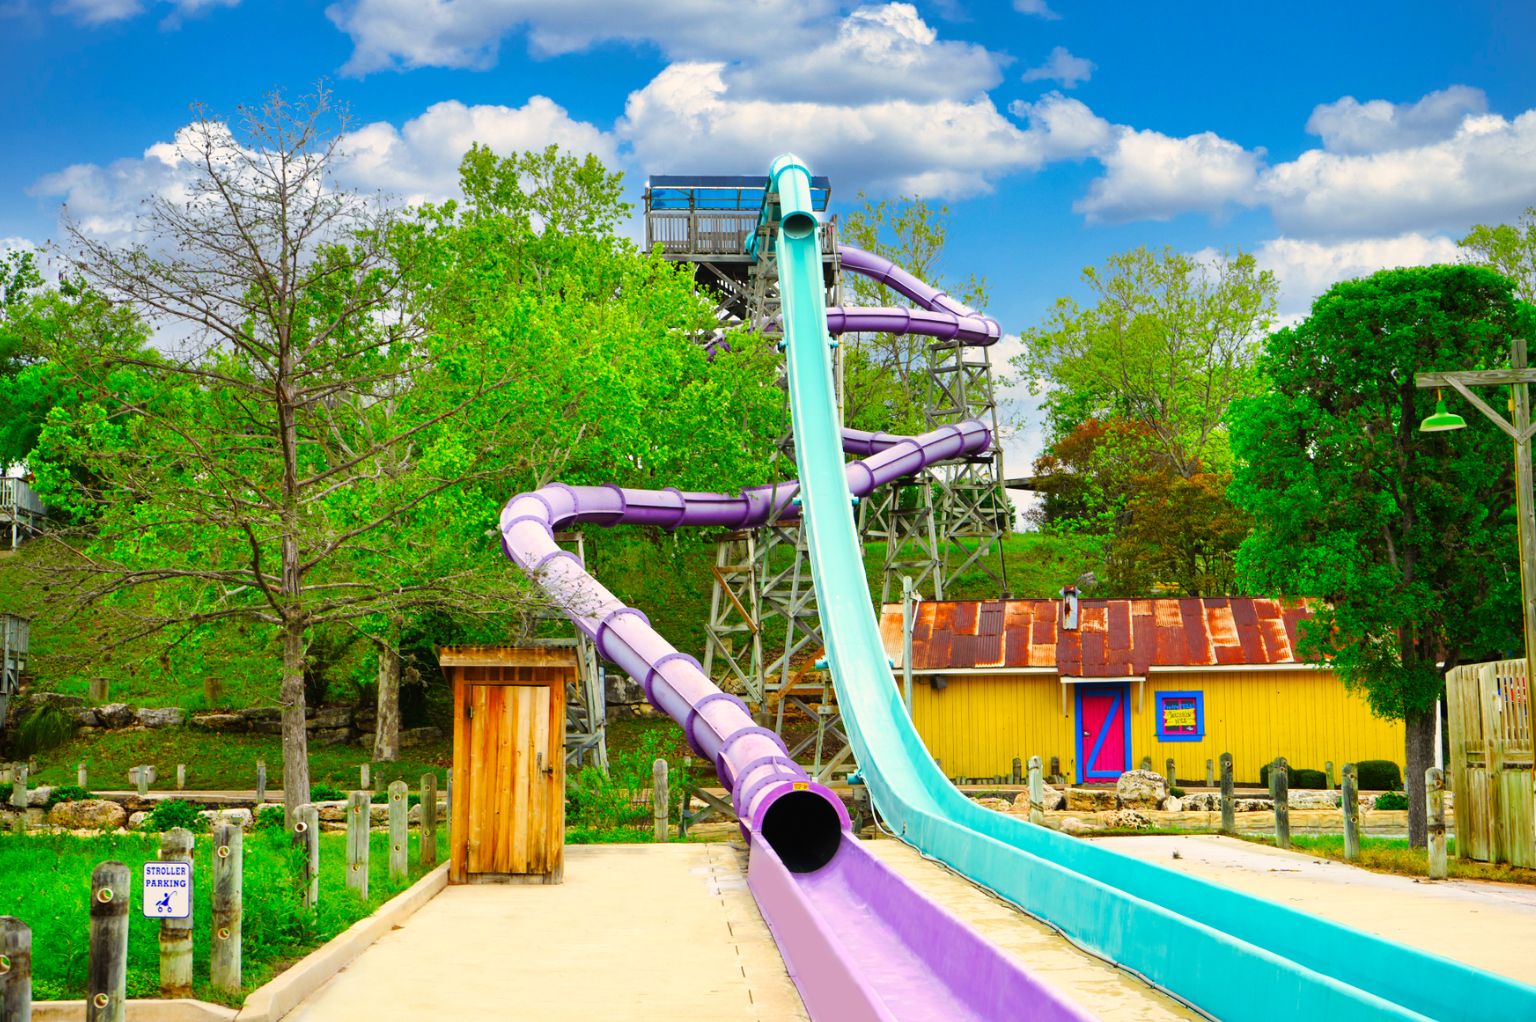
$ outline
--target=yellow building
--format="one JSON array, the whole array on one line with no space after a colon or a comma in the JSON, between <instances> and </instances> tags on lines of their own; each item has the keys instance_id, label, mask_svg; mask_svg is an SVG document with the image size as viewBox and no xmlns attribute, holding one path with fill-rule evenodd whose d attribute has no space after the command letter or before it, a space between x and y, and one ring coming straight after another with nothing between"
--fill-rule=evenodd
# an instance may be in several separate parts
<instances>
[{"instance_id":1,"label":"yellow building","mask_svg":"<svg viewBox=\"0 0 1536 1022\"><path fill-rule=\"evenodd\" d=\"M1231 752L1238 782L1258 782L1260 766L1284 755L1293 770L1370 759L1402 760L1404 725L1375 717L1363 697L1347 690L1330 670L1296 660L1297 625L1311 614L1307 603L1252 598L1123 600L1079 600L1071 594L1062 600L926 601L916 603L912 633L915 726L947 775L973 777L1008 776L1015 758L1059 756L1062 771L1072 783L1110 783L1148 755L1159 772L1172 757L1178 779L1204 782L1207 761ZM881 633L900 680L903 670L903 609L897 604L883 607Z\"/></svg>"}]
</instances>

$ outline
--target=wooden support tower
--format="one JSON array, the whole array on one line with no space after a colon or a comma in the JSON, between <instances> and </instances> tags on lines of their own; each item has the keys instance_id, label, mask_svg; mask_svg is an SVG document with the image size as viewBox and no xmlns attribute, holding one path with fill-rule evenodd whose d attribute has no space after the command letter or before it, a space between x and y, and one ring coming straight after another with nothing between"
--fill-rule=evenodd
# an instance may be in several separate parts
<instances>
[{"instance_id":1,"label":"wooden support tower","mask_svg":"<svg viewBox=\"0 0 1536 1022\"><path fill-rule=\"evenodd\" d=\"M23 479L0 475L0 543L4 548L14 550L26 540L38 535L43 531L47 510L37 495Z\"/></svg>"},{"instance_id":2,"label":"wooden support tower","mask_svg":"<svg viewBox=\"0 0 1536 1022\"><path fill-rule=\"evenodd\" d=\"M4 730L10 700L18 692L22 676L26 669L29 639L29 621L19 616L0 614L0 733Z\"/></svg>"}]
</instances>

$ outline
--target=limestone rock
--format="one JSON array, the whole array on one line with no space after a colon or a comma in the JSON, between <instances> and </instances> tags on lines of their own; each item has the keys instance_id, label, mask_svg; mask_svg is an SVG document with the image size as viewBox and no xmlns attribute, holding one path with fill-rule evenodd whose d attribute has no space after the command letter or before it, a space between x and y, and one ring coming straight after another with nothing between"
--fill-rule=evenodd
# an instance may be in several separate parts
<instances>
[{"instance_id":1,"label":"limestone rock","mask_svg":"<svg viewBox=\"0 0 1536 1022\"><path fill-rule=\"evenodd\" d=\"M1165 777L1153 771L1138 769L1124 772L1116 782L1116 792L1123 807L1142 809L1157 809L1167 796Z\"/></svg>"},{"instance_id":2,"label":"limestone rock","mask_svg":"<svg viewBox=\"0 0 1536 1022\"><path fill-rule=\"evenodd\" d=\"M1327 791L1303 790L1288 792L1288 804L1291 808L1302 809L1337 809L1341 801L1338 793Z\"/></svg>"},{"instance_id":3,"label":"limestone rock","mask_svg":"<svg viewBox=\"0 0 1536 1022\"><path fill-rule=\"evenodd\" d=\"M185 721L186 713L181 707L164 707L162 708L140 708L137 713L137 721L146 728L155 729L174 726L179 726Z\"/></svg>"},{"instance_id":4,"label":"limestone rock","mask_svg":"<svg viewBox=\"0 0 1536 1022\"><path fill-rule=\"evenodd\" d=\"M241 714L233 713L214 713L194 714L190 720L190 726L196 729L219 733L243 732L249 728L249 720Z\"/></svg>"},{"instance_id":5,"label":"limestone rock","mask_svg":"<svg viewBox=\"0 0 1536 1022\"><path fill-rule=\"evenodd\" d=\"M280 720L256 720L251 723L251 730L257 733L279 735L282 733L282 725Z\"/></svg>"},{"instance_id":6,"label":"limestone rock","mask_svg":"<svg viewBox=\"0 0 1536 1022\"><path fill-rule=\"evenodd\" d=\"M1090 827L1077 817L1067 817L1061 821L1060 828L1061 832L1073 836L1080 836L1091 832L1094 828Z\"/></svg>"},{"instance_id":7,"label":"limestone rock","mask_svg":"<svg viewBox=\"0 0 1536 1022\"><path fill-rule=\"evenodd\" d=\"M53 790L52 786L40 786L29 791L27 803L29 807L46 807L47 801Z\"/></svg>"},{"instance_id":8,"label":"limestone rock","mask_svg":"<svg viewBox=\"0 0 1536 1022\"><path fill-rule=\"evenodd\" d=\"M987 797L976 799L976 802L982 807L996 811L1006 811L1013 805L1007 799ZM1027 808L1027 795L1026 797L1026 810Z\"/></svg>"},{"instance_id":9,"label":"limestone rock","mask_svg":"<svg viewBox=\"0 0 1536 1022\"><path fill-rule=\"evenodd\" d=\"M1214 793L1206 792L1187 793L1180 800L1183 811L1199 811L1214 812L1220 810L1220 796ZM1174 801L1171 797L1170 802Z\"/></svg>"},{"instance_id":10,"label":"limestone rock","mask_svg":"<svg viewBox=\"0 0 1536 1022\"><path fill-rule=\"evenodd\" d=\"M257 707L255 708L246 708L238 711L239 714L249 721L280 721L282 713L281 709L276 707Z\"/></svg>"},{"instance_id":11,"label":"limestone rock","mask_svg":"<svg viewBox=\"0 0 1536 1022\"><path fill-rule=\"evenodd\" d=\"M1056 788L1048 784L1042 786L1042 805L1045 811L1055 811L1061 809L1065 804L1065 796Z\"/></svg>"},{"instance_id":12,"label":"limestone rock","mask_svg":"<svg viewBox=\"0 0 1536 1022\"><path fill-rule=\"evenodd\" d=\"M1081 812L1092 812L1113 810L1118 807L1116 793L1105 789L1090 789L1068 788L1065 797L1065 808L1070 811Z\"/></svg>"},{"instance_id":13,"label":"limestone rock","mask_svg":"<svg viewBox=\"0 0 1536 1022\"><path fill-rule=\"evenodd\" d=\"M1151 820L1141 813L1130 809L1123 809L1109 815L1106 819L1107 826L1118 829L1149 829L1152 825Z\"/></svg>"},{"instance_id":14,"label":"limestone rock","mask_svg":"<svg viewBox=\"0 0 1536 1022\"><path fill-rule=\"evenodd\" d=\"M646 702L643 688L640 683L620 671L608 671L605 676L605 702L610 705L629 705Z\"/></svg>"},{"instance_id":15,"label":"limestone rock","mask_svg":"<svg viewBox=\"0 0 1536 1022\"><path fill-rule=\"evenodd\" d=\"M418 728L402 729L399 733L399 747L404 748L409 748L441 740L443 736L440 728L433 726L427 726Z\"/></svg>"},{"instance_id":16,"label":"limestone rock","mask_svg":"<svg viewBox=\"0 0 1536 1022\"><path fill-rule=\"evenodd\" d=\"M141 767L131 767L128 772L128 783L130 787L137 788L139 777ZM155 766L148 765L143 768L147 773L147 782L152 785L156 779L157 773Z\"/></svg>"},{"instance_id":17,"label":"limestone rock","mask_svg":"<svg viewBox=\"0 0 1536 1022\"><path fill-rule=\"evenodd\" d=\"M325 746L343 744L348 741L352 733L350 728L346 727L316 730L311 732L310 739L314 744Z\"/></svg>"},{"instance_id":18,"label":"limestone rock","mask_svg":"<svg viewBox=\"0 0 1536 1022\"><path fill-rule=\"evenodd\" d=\"M1234 798L1234 812L1268 812L1273 811L1273 801L1267 798L1254 798L1240 799Z\"/></svg>"},{"instance_id":19,"label":"limestone rock","mask_svg":"<svg viewBox=\"0 0 1536 1022\"><path fill-rule=\"evenodd\" d=\"M1162 808L1168 812L1184 812L1186 807L1183 800L1177 797L1169 796L1164 802Z\"/></svg>"},{"instance_id":20,"label":"limestone rock","mask_svg":"<svg viewBox=\"0 0 1536 1022\"><path fill-rule=\"evenodd\" d=\"M68 829L114 829L122 827L128 817L125 809L117 803L102 799L86 799L59 803L48 812L48 821L52 825Z\"/></svg>"},{"instance_id":21,"label":"limestone rock","mask_svg":"<svg viewBox=\"0 0 1536 1022\"><path fill-rule=\"evenodd\" d=\"M140 829L151 814L146 811L138 811L129 815L127 821L127 825L129 829Z\"/></svg>"},{"instance_id":22,"label":"limestone rock","mask_svg":"<svg viewBox=\"0 0 1536 1022\"><path fill-rule=\"evenodd\" d=\"M51 704L57 706L66 708L83 706L85 701L82 696L53 692L38 692L28 695L27 700L31 705Z\"/></svg>"},{"instance_id":23,"label":"limestone rock","mask_svg":"<svg viewBox=\"0 0 1536 1022\"><path fill-rule=\"evenodd\" d=\"M128 727L136 722L136 716L131 708L125 703L112 703L98 707L95 712L102 727L115 729Z\"/></svg>"},{"instance_id":24,"label":"limestone rock","mask_svg":"<svg viewBox=\"0 0 1536 1022\"><path fill-rule=\"evenodd\" d=\"M69 710L78 725L84 727L100 727L100 721L95 709L88 707L76 707Z\"/></svg>"},{"instance_id":25,"label":"limestone rock","mask_svg":"<svg viewBox=\"0 0 1536 1022\"><path fill-rule=\"evenodd\" d=\"M315 803L319 819L323 821L345 823L347 802L343 801L326 801Z\"/></svg>"},{"instance_id":26,"label":"limestone rock","mask_svg":"<svg viewBox=\"0 0 1536 1022\"><path fill-rule=\"evenodd\" d=\"M351 729L353 721L353 711L351 707L345 706L332 706L317 708L306 722L306 728L313 731L318 730Z\"/></svg>"},{"instance_id":27,"label":"limestone rock","mask_svg":"<svg viewBox=\"0 0 1536 1022\"><path fill-rule=\"evenodd\" d=\"M198 815L209 821L211 828L224 823L236 824L244 830L250 829L253 817L252 810L244 808L228 808L216 810L201 810Z\"/></svg>"}]
</instances>

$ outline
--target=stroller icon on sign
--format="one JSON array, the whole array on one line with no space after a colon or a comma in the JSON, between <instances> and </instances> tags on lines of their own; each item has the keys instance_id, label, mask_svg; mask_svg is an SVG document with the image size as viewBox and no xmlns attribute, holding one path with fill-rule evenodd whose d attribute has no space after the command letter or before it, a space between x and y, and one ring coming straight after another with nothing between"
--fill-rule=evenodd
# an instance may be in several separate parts
<instances>
[{"instance_id":1,"label":"stroller icon on sign","mask_svg":"<svg viewBox=\"0 0 1536 1022\"><path fill-rule=\"evenodd\" d=\"M167 890L155 905L156 912L170 912L171 892Z\"/></svg>"}]
</instances>

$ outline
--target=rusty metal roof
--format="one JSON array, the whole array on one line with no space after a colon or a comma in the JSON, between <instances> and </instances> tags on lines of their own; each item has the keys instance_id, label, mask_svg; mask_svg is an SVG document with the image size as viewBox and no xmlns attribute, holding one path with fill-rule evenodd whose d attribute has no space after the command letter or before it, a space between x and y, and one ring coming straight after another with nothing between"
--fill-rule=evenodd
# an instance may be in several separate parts
<instances>
[{"instance_id":1,"label":"rusty metal roof","mask_svg":"<svg viewBox=\"0 0 1536 1022\"><path fill-rule=\"evenodd\" d=\"M1078 629L1062 629L1062 601L1045 599L994 601L924 601L917 603L913 633L913 670L920 671L997 668L1000 672L1032 668L1077 677L1144 677L1149 667L1194 667L1296 664L1297 623L1311 614L1309 602L1254 598L1210 599L1080 599ZM902 605L889 603L882 608L881 635L888 654L900 665L902 653Z\"/></svg>"}]
</instances>

